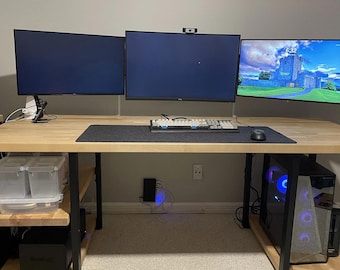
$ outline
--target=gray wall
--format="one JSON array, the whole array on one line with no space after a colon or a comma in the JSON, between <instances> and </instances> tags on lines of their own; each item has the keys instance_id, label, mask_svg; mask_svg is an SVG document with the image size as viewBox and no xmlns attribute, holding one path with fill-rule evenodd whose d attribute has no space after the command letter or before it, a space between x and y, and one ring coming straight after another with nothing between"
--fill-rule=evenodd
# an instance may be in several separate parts
<instances>
[{"instance_id":1,"label":"gray wall","mask_svg":"<svg viewBox=\"0 0 340 270\"><path fill-rule=\"evenodd\" d=\"M246 0L174 0L170 1L160 0L103 0L99 1L81 0L28 0L24 1L12 0L0 0L0 113L6 116L16 109L24 106L25 98L16 96L15 62L13 40L13 28L123 36L126 30L181 32L182 27L197 27L200 33L222 33L241 34L242 38L295 38L299 39L340 38L339 18L340 2L336 0L289 0L283 1L261 0L254 1ZM239 202L242 198L244 155L234 154L228 155L168 154L103 154L104 202L138 202L141 191L141 182L144 177L154 177L163 181L163 185L173 194L174 202ZM51 114L87 114L158 115L162 113L173 115L228 116L232 115L232 104L197 102L125 101L123 97L118 101L118 97L60 96L44 97L48 102L47 112ZM239 116L273 116L302 117L323 119L339 122L340 107L336 105L278 101L238 97L235 106L235 114ZM323 155L318 157L319 161L340 175L340 159L333 155ZM204 165L205 180L201 182L191 180L192 163L200 163ZM256 176L260 169L261 157L255 158ZM121 111L117 110L120 101ZM85 163L87 156L83 155Z\"/></svg>"}]
</instances>

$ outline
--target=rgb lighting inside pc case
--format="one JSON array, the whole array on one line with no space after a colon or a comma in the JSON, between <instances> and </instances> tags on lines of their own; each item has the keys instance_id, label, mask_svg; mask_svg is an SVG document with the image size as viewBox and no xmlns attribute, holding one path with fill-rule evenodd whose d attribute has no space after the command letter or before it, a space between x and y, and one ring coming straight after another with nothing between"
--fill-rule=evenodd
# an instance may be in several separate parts
<instances>
[{"instance_id":1,"label":"rgb lighting inside pc case","mask_svg":"<svg viewBox=\"0 0 340 270\"><path fill-rule=\"evenodd\" d=\"M297 182L294 216L292 235L290 263L295 264L307 263L326 262L328 258L328 246L335 179L335 175L312 160L305 156L301 155L300 166ZM284 212L289 181L289 167L286 162L290 155L271 155L269 160L265 162L264 176L262 189L260 221L262 226L269 236L279 252L281 248Z\"/></svg>"}]
</instances>

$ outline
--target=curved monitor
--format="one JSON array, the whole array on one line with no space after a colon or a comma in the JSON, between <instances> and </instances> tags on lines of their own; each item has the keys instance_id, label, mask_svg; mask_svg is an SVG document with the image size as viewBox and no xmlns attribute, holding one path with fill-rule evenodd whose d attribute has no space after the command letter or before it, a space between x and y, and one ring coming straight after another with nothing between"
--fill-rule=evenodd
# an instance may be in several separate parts
<instances>
[{"instance_id":1,"label":"curved monitor","mask_svg":"<svg viewBox=\"0 0 340 270\"><path fill-rule=\"evenodd\" d=\"M333 103L340 103L340 40L242 40L240 54L239 83L237 95L242 96L258 97L276 99L294 100Z\"/></svg>"},{"instance_id":2,"label":"curved monitor","mask_svg":"<svg viewBox=\"0 0 340 270\"><path fill-rule=\"evenodd\" d=\"M184 100L217 101L234 102L236 94L240 38L240 35L194 34L148 32L126 31L126 99L132 99L161 100Z\"/></svg>"},{"instance_id":3,"label":"curved monitor","mask_svg":"<svg viewBox=\"0 0 340 270\"><path fill-rule=\"evenodd\" d=\"M47 95L72 94L95 95L124 95L124 47L125 39L121 37L65 33L23 30L14 30L15 51L17 75L17 87L19 95Z\"/></svg>"}]
</instances>

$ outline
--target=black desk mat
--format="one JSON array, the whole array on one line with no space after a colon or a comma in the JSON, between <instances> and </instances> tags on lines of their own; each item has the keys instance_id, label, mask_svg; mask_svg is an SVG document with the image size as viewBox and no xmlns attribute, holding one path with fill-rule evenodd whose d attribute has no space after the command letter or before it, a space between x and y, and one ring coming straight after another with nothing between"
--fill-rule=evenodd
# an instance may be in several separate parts
<instances>
[{"instance_id":1,"label":"black desk mat","mask_svg":"<svg viewBox=\"0 0 340 270\"><path fill-rule=\"evenodd\" d=\"M296 143L295 141L268 127L262 126L251 127L239 126L239 132L169 132L171 133L163 132L151 132L149 126L110 125L91 125L78 137L77 142L173 142L204 143ZM264 130L266 135L266 141L254 141L250 139L251 129L258 128Z\"/></svg>"}]
</instances>

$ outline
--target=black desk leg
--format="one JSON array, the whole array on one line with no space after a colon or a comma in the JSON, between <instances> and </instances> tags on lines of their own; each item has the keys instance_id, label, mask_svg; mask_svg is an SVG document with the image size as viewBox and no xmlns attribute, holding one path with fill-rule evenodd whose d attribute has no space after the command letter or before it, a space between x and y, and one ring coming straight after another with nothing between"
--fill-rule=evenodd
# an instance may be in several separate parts
<instances>
[{"instance_id":1,"label":"black desk leg","mask_svg":"<svg viewBox=\"0 0 340 270\"><path fill-rule=\"evenodd\" d=\"M242 222L243 227L245 228L249 228L249 214L250 194L251 185L252 171L252 164L253 154L247 153L246 156L245 168L244 181L244 186L243 203Z\"/></svg>"},{"instance_id":2,"label":"black desk leg","mask_svg":"<svg viewBox=\"0 0 340 270\"><path fill-rule=\"evenodd\" d=\"M69 153L69 178L70 176L69 182L70 192L71 214L70 221L71 219L71 234L72 254L73 270L81 270L81 248L80 225L80 212L79 189L79 183L78 160L78 153Z\"/></svg>"},{"instance_id":3,"label":"black desk leg","mask_svg":"<svg viewBox=\"0 0 340 270\"><path fill-rule=\"evenodd\" d=\"M283 224L287 224L282 229L281 250L280 255L279 270L290 270L290 260L291 248L293 225L294 220L295 202L297 189L297 185L299 166L299 157L294 158L294 156L290 161L290 166L288 174L288 179L286 195L286 201L284 209Z\"/></svg>"},{"instance_id":4,"label":"black desk leg","mask_svg":"<svg viewBox=\"0 0 340 270\"><path fill-rule=\"evenodd\" d=\"M96 153L96 165L95 169L96 179L96 201L97 209L96 224L96 228L97 230L102 229L102 183L101 178L102 180L101 171L101 155L100 153Z\"/></svg>"}]
</instances>

